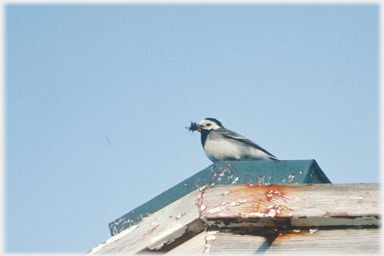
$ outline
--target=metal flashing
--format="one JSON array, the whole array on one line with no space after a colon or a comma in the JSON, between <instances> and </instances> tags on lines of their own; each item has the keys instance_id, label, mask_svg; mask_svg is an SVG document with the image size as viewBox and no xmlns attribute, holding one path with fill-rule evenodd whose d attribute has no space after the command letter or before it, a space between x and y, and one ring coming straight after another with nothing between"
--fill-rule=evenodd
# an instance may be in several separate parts
<instances>
[{"instance_id":1,"label":"metal flashing","mask_svg":"<svg viewBox=\"0 0 384 256\"><path fill-rule=\"evenodd\" d=\"M109 225L112 236L136 224L152 214L193 191L207 186L224 185L242 185L240 184L255 185L288 184L306 184L331 183L313 158L312 160L294 160L272 161L223 161L214 163L203 170L190 177L126 214L112 222Z\"/></svg>"}]
</instances>

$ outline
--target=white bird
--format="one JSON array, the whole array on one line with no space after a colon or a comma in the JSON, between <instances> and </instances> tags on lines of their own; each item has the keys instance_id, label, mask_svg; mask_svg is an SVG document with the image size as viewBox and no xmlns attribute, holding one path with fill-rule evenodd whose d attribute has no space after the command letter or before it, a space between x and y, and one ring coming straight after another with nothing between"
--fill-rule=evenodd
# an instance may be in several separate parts
<instances>
[{"instance_id":1,"label":"white bird","mask_svg":"<svg viewBox=\"0 0 384 256\"><path fill-rule=\"evenodd\" d=\"M207 156L212 162L223 161L266 160L279 160L273 155L255 143L244 137L223 127L223 125L217 120L213 118L206 118L198 124L192 123L188 130L193 131L198 130L201 134L201 142Z\"/></svg>"}]
</instances>

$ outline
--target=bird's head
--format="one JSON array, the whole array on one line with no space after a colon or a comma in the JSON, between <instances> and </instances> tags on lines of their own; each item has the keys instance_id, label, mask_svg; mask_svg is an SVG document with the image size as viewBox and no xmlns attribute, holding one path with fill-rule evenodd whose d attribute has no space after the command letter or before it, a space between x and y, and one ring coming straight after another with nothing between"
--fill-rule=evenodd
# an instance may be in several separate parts
<instances>
[{"instance_id":1,"label":"bird's head","mask_svg":"<svg viewBox=\"0 0 384 256\"><path fill-rule=\"evenodd\" d=\"M202 130L207 130L205 131L215 130L220 128L223 127L220 121L217 120L213 118L206 118L203 120L198 124L197 125L197 129L200 133L201 131Z\"/></svg>"}]
</instances>

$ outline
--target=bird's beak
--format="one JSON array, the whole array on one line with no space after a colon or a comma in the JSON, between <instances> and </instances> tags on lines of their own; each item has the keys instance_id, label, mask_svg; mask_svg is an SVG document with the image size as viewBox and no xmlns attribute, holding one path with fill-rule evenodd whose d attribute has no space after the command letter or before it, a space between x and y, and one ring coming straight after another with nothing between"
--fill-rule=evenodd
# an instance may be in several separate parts
<instances>
[{"instance_id":1,"label":"bird's beak","mask_svg":"<svg viewBox=\"0 0 384 256\"><path fill-rule=\"evenodd\" d=\"M199 124L198 123L197 128L198 132L201 132L201 125Z\"/></svg>"}]
</instances>

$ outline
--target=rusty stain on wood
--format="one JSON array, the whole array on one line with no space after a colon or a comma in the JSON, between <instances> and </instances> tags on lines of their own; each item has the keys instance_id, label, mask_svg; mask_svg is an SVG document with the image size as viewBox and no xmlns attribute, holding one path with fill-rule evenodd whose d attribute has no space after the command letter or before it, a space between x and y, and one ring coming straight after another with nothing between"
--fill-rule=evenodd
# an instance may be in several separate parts
<instances>
[{"instance_id":1,"label":"rusty stain on wood","mask_svg":"<svg viewBox=\"0 0 384 256\"><path fill-rule=\"evenodd\" d=\"M286 196L287 191L287 187L279 185L252 186L246 185L242 185L231 188L230 187L219 195L215 195L215 200L210 201L209 209L205 209L205 216L214 217L219 217L224 215L227 210L233 209L233 207L237 207L243 204L248 206L241 207L241 215L249 217L273 217L278 216L285 211L290 211L293 210L281 203L286 203L291 199ZM226 199L218 198L220 196ZM204 204L206 208L209 205Z\"/></svg>"},{"instance_id":2,"label":"rusty stain on wood","mask_svg":"<svg viewBox=\"0 0 384 256\"><path fill-rule=\"evenodd\" d=\"M286 219L300 219L302 222L311 217L338 217L347 219L351 216L359 217L364 216L377 216L378 206L377 202L371 202L367 201L364 207L357 202L362 196L367 197L371 197L375 193L376 198L378 195L378 191L372 191L368 196L362 191L357 191L352 187L342 185L338 186L330 185L303 185L299 186L291 185L278 185L273 185L257 186L241 185L230 187L208 187L204 194L202 217L206 219L223 219L226 217L234 218L232 217L255 220L268 217L275 218L283 217ZM335 205L334 202L338 200L343 201ZM350 196L354 194L360 196ZM340 186L344 188L341 191Z\"/></svg>"}]
</instances>

